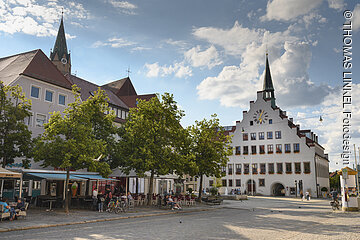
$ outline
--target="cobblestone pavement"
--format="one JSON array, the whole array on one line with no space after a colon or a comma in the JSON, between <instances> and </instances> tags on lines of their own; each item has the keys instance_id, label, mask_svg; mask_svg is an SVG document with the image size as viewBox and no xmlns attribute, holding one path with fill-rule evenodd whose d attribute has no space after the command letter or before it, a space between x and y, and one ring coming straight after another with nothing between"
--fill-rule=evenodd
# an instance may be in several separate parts
<instances>
[{"instance_id":1,"label":"cobblestone pavement","mask_svg":"<svg viewBox=\"0 0 360 240\"><path fill-rule=\"evenodd\" d=\"M360 239L360 212L344 213L339 211L333 212L327 200L312 200L308 202L303 202L297 199L285 198L251 197L246 201L224 201L223 205L207 211L183 211L178 214L160 215L101 222L18 231L0 233L0 239L60 239L89 240L107 239L111 240L120 239L246 239ZM197 210L206 210L206 206L196 206ZM145 215L145 211L125 214L132 214ZM165 210L156 210L160 213L169 213ZM155 210L148 209L147 214Z\"/></svg>"}]
</instances>

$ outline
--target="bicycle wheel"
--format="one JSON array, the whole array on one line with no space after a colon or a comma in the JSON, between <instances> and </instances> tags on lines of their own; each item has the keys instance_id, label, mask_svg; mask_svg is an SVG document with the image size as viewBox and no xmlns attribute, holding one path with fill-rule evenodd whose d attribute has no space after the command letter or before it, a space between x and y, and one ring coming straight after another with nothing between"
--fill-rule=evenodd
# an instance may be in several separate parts
<instances>
[{"instance_id":1,"label":"bicycle wheel","mask_svg":"<svg viewBox=\"0 0 360 240\"><path fill-rule=\"evenodd\" d=\"M124 202L122 205L122 211L125 212L126 212L128 207L126 203Z\"/></svg>"},{"instance_id":2,"label":"bicycle wheel","mask_svg":"<svg viewBox=\"0 0 360 240\"><path fill-rule=\"evenodd\" d=\"M108 206L108 211L110 212L114 212L114 207L115 207L113 202L110 202Z\"/></svg>"},{"instance_id":3,"label":"bicycle wheel","mask_svg":"<svg viewBox=\"0 0 360 240\"><path fill-rule=\"evenodd\" d=\"M117 214L121 212L122 210L120 206L119 205L118 203L115 207L115 213Z\"/></svg>"}]
</instances>

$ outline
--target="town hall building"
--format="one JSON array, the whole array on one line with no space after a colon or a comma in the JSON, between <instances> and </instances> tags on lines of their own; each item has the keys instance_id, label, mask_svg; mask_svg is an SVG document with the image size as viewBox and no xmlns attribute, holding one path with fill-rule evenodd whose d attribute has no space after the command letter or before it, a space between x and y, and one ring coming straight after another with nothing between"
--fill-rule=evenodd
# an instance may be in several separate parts
<instances>
[{"instance_id":1,"label":"town hall building","mask_svg":"<svg viewBox=\"0 0 360 240\"><path fill-rule=\"evenodd\" d=\"M222 186L219 193L226 194L230 194L232 191L239 190L243 193L258 195L289 196L298 196L301 190L303 193L308 192L314 197L320 196L322 187L329 189L329 164L328 155L324 153L324 148L318 143L318 136L314 134L311 130L301 130L299 125L294 124L292 118L288 118L285 111L282 111L276 104L275 93L270 71L268 57L266 54L266 65L263 90L257 92L257 97L256 101L250 101L250 109L247 111L243 111L243 121L236 121L236 126L227 127L227 133L232 136L232 141L233 155L229 157L229 161L226 168L222 169L227 174L222 179ZM209 178L205 182L205 188L211 188L215 179Z\"/></svg>"}]
</instances>

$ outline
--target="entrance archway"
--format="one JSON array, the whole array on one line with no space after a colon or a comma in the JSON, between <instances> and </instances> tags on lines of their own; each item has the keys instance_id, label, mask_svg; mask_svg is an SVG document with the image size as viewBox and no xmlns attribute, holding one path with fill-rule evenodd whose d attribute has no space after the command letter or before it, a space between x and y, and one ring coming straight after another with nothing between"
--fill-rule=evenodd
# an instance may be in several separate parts
<instances>
[{"instance_id":1,"label":"entrance archway","mask_svg":"<svg viewBox=\"0 0 360 240\"><path fill-rule=\"evenodd\" d=\"M275 196L285 196L285 187L280 183L275 183L274 185L273 183L272 191L272 195Z\"/></svg>"},{"instance_id":2,"label":"entrance archway","mask_svg":"<svg viewBox=\"0 0 360 240\"><path fill-rule=\"evenodd\" d=\"M247 194L250 195L253 193L255 196L256 190L256 186L255 181L250 179L250 180L247 181Z\"/></svg>"}]
</instances>

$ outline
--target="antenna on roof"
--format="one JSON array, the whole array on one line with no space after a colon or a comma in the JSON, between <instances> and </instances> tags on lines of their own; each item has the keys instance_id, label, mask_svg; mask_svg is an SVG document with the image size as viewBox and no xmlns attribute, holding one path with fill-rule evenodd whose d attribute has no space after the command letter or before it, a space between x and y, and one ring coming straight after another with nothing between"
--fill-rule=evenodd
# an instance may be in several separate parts
<instances>
[{"instance_id":1,"label":"antenna on roof","mask_svg":"<svg viewBox=\"0 0 360 240\"><path fill-rule=\"evenodd\" d=\"M127 72L127 77L129 77L130 73L131 73L130 68L129 66L126 72Z\"/></svg>"}]
</instances>

